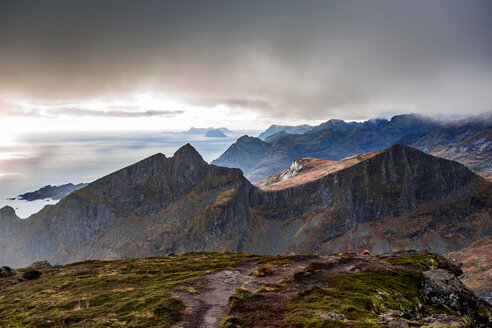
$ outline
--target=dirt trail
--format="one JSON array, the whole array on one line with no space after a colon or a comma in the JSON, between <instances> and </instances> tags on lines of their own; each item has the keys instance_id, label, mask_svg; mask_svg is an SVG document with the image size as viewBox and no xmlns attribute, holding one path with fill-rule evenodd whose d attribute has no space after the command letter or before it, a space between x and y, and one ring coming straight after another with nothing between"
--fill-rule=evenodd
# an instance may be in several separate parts
<instances>
[{"instance_id":1,"label":"dirt trail","mask_svg":"<svg viewBox=\"0 0 492 328\"><path fill-rule=\"evenodd\" d=\"M314 260L312 257L308 259L304 259L286 264L274 270L272 275L261 277L256 277L249 274L259 265L257 261L244 263L234 268L222 270L212 274L207 275L198 281L200 292L195 294L184 292L173 291L172 295L178 298L184 303L186 308L183 313L182 320L175 328L217 328L221 320L225 315L227 309L229 297L233 294L236 289L243 288L252 291L258 288L265 283L274 283L286 279L294 273L305 268L307 264Z\"/></svg>"}]
</instances>

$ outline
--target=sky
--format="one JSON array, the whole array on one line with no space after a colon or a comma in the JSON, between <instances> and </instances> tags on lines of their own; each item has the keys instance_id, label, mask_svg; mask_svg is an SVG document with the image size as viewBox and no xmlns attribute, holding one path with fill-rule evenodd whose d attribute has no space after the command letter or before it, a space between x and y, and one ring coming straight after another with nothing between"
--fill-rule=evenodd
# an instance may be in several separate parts
<instances>
[{"instance_id":1,"label":"sky","mask_svg":"<svg viewBox=\"0 0 492 328\"><path fill-rule=\"evenodd\" d=\"M360 120L411 112L433 115L455 115L476 114L492 110L492 2L488 0L332 1L249 0L197 1L130 1L126 0L42 1L2 0L0 6L0 139L7 140L18 131L112 130L147 129L172 131L197 126L225 126L235 129L262 129L273 123L318 123L333 118Z\"/></svg>"}]
</instances>

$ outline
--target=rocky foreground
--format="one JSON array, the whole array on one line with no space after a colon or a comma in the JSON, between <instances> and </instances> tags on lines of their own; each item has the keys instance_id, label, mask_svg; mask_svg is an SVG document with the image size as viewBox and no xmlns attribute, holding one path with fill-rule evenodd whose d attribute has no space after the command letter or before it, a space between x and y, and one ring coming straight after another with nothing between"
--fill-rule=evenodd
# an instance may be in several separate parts
<instances>
[{"instance_id":1,"label":"rocky foreground","mask_svg":"<svg viewBox=\"0 0 492 328\"><path fill-rule=\"evenodd\" d=\"M301 255L295 256L263 256L244 253L212 253L198 252L160 257L113 261L92 260L52 267L44 262L39 262L30 267L16 271L2 268L1 272L10 272L0 277L0 326L5 327L122 327L400 327L489 327L492 323L492 308L466 288L457 278L462 272L458 264L441 256L423 252L408 251L382 255L346 253L322 256Z\"/></svg>"}]
</instances>

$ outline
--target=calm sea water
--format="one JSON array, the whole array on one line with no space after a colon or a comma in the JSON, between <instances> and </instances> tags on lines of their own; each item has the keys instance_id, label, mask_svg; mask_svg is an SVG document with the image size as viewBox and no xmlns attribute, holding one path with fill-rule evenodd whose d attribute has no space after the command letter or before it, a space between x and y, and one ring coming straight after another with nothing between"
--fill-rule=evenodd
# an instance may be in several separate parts
<instances>
[{"instance_id":1,"label":"calm sea water","mask_svg":"<svg viewBox=\"0 0 492 328\"><path fill-rule=\"evenodd\" d=\"M183 133L147 132L123 131L121 132L96 132L47 133L29 134L17 136L12 144L0 146L0 207L9 205L16 209L17 215L24 218L38 211L46 205L57 203L52 200L42 200L30 202L19 200L11 200L7 199L29 191L34 191L45 185L58 185L70 182L74 183L89 182L159 152L171 157L177 149L188 142L194 146L208 163L219 156L239 137L246 134L256 136L259 131L236 131L227 134L229 138L207 138L203 136Z\"/></svg>"}]
</instances>

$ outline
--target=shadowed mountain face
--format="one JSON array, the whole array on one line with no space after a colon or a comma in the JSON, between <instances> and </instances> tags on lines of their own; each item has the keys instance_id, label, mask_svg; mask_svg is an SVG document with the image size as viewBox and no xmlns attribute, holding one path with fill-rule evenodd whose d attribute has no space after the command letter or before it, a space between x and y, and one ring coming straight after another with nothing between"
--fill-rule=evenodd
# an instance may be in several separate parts
<instances>
[{"instance_id":1,"label":"shadowed mountain face","mask_svg":"<svg viewBox=\"0 0 492 328\"><path fill-rule=\"evenodd\" d=\"M452 123L441 128L430 132L410 134L400 139L398 142L418 149L436 156L457 161L469 167L473 170L490 179L492 171L492 115L465 120Z\"/></svg>"},{"instance_id":2,"label":"shadowed mountain face","mask_svg":"<svg viewBox=\"0 0 492 328\"><path fill-rule=\"evenodd\" d=\"M332 160L340 160L347 157L381 150L394 144L396 140L409 133L425 132L437 129L441 126L439 122L414 114L394 116L390 121L378 120L372 120L362 123L352 122L348 123L338 120L331 120L315 128L312 133L292 134L275 139L273 144L263 142L256 138L240 138L217 159L211 163L222 166L240 168L250 181L260 181L277 172L288 168L292 161L301 157L307 157L324 158Z\"/></svg>"},{"instance_id":3,"label":"shadowed mountain face","mask_svg":"<svg viewBox=\"0 0 492 328\"><path fill-rule=\"evenodd\" d=\"M302 134L307 132L311 130L313 127L309 125L290 126L280 125L271 125L270 127L259 135L258 134L258 138L265 141L266 139L267 138L275 134L280 132L284 132L286 134Z\"/></svg>"},{"instance_id":4,"label":"shadowed mountain face","mask_svg":"<svg viewBox=\"0 0 492 328\"><path fill-rule=\"evenodd\" d=\"M15 266L23 266L39 259L45 259L57 263L93 258L111 259L160 255L185 251L206 250L237 250L269 254L291 252L313 252L318 253L365 248L378 252L404 247L425 248L442 253L464 246L479 238L492 232L491 207L492 186L459 163L436 158L411 148L397 145L362 160L358 163L309 182L274 191L263 191L250 184L243 176L240 170L208 165L189 144L176 152L172 158L158 154L100 179L66 197L54 206L49 206L26 220L17 220L8 209L0 217L1 225L14 223L15 231L1 238L0 263Z\"/></svg>"}]
</instances>

